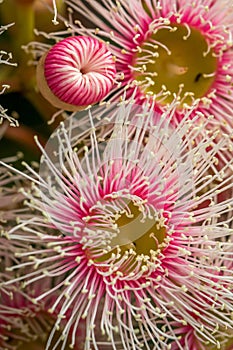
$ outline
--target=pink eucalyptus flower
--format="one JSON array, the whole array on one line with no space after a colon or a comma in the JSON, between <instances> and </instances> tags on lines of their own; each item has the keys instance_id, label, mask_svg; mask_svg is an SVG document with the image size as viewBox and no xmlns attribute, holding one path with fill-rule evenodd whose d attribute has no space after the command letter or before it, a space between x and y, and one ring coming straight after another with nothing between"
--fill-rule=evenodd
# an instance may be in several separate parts
<instances>
[{"instance_id":1,"label":"pink eucalyptus flower","mask_svg":"<svg viewBox=\"0 0 233 350\"><path fill-rule=\"evenodd\" d=\"M232 84L233 70L232 61L233 57L232 40L233 13L231 0L165 0L159 1L153 0L111 1L103 1L92 0L88 1L66 0L68 5L80 20L70 21L69 26L76 33L110 41L109 47L116 59L117 71L121 78L118 85L114 88L113 98L118 98L123 95L130 96L136 88L137 102L148 100L156 101L155 110L163 111L176 95L180 101L173 119L181 121L186 111L195 101L199 101L197 109L207 117L214 114L214 118L210 123L211 127L224 128L229 124L232 129L233 91ZM81 22L83 17L91 23L90 28L86 28Z\"/></svg>"},{"instance_id":2,"label":"pink eucalyptus flower","mask_svg":"<svg viewBox=\"0 0 233 350\"><path fill-rule=\"evenodd\" d=\"M123 103L119 106L115 105L81 112L90 116L90 125L80 123L80 115L69 119L58 128L44 149L38 144L42 151L40 174L36 174L32 169L32 190L23 192L28 201L28 206L40 213L28 220L19 220L19 225L9 230L7 235L14 241L34 241L35 247L25 252L18 253L18 257L29 260L11 268L18 271L19 276L9 283L22 281L29 286L36 281L41 284L47 276L59 278L52 289L34 298L39 302L50 294L59 293L50 310L51 313L59 313L45 349L60 349L59 343L52 345L51 341L62 320L66 322L61 334L62 350L69 341L72 349L78 341L75 336L84 321L86 332L83 349L140 349L170 349L174 340L182 348L182 341L173 324L177 323L197 329L202 337L215 347L224 327L231 330L233 326L231 315L233 310L232 276L216 274L216 269L223 270L233 243L225 238L233 233L229 225L233 218L217 221L218 217L228 216L232 209L232 198L223 200L220 204L214 201L217 192L224 191L229 182L215 168L215 156L222 147L229 147L230 140L227 135L218 142L207 131L198 144L193 145L193 139L206 131L207 120L193 128L192 124L200 117L191 110L186 113L181 122L175 129L170 126L170 120L175 112L176 105L172 105L164 114L154 115L153 109ZM223 175L232 165L233 159L221 169ZM25 273L25 266L33 267L32 272ZM211 175L205 175L209 168L216 171ZM224 262L221 266L215 266L215 260ZM202 189L209 185L209 190L202 193ZM192 112L194 121L189 121ZM39 243L44 249L36 248ZM220 185L215 179L222 180Z\"/></svg>"},{"instance_id":3,"label":"pink eucalyptus flower","mask_svg":"<svg viewBox=\"0 0 233 350\"><path fill-rule=\"evenodd\" d=\"M23 264L23 260L16 260L22 253L26 251L26 246L28 246L28 242L24 242L24 248L21 242L10 242L7 245L3 240L2 244L8 254L11 266L6 259L6 252L4 255L0 254L1 262L1 271L4 271L4 267L6 268L5 272L2 272L0 276L1 285L0 292L0 350L27 350L31 349L36 350L44 350L52 327L59 313L59 306L52 315L49 311L59 294L54 295L52 292L54 283L59 283L58 279L54 280L51 275L43 279L43 284L38 281L32 282L29 286L18 283L8 286L8 281L13 280L16 276L14 273L14 267L18 264ZM79 327L77 334L77 341L79 338L83 339L84 331ZM56 343L60 336L58 328L56 334L53 338L53 344ZM29 274L31 269L26 262L24 273ZM10 243L15 249L15 257L11 256L12 252L9 248ZM40 301L37 300L40 294L48 294ZM78 342L74 350L80 350ZM64 323L61 321L61 327L64 327ZM66 346L64 349L67 350Z\"/></svg>"},{"instance_id":4,"label":"pink eucalyptus flower","mask_svg":"<svg viewBox=\"0 0 233 350\"><path fill-rule=\"evenodd\" d=\"M48 311L54 303L55 297L51 292L54 283L58 283L58 280L54 281L52 277L48 277L44 279L42 284L34 282L28 287L18 283L8 286L7 282L13 280L16 276L13 268L24 261L20 259L20 254L30 251L32 244L35 249L36 240L30 237L27 241L22 240L12 241L8 235L8 230L15 226L18 219L30 221L35 212L28 207L24 205L25 196L20 191L23 185L26 190L26 186L30 183L26 181L26 171L23 175L10 172L5 166L0 166L0 280L1 284L0 291L0 350L25 350L29 349L38 350L44 350L47 338L59 312L59 307L52 315ZM20 159L21 155L3 160L8 164L13 164ZM48 291L49 289L48 297L44 298L41 302L37 302L35 298ZM30 266L25 265L24 274L30 272ZM83 332L79 331L78 335L80 338ZM38 245L37 249L42 249L42 245ZM16 232L20 234L20 227ZM76 345L75 350L80 350Z\"/></svg>"},{"instance_id":5,"label":"pink eucalyptus flower","mask_svg":"<svg viewBox=\"0 0 233 350\"><path fill-rule=\"evenodd\" d=\"M24 349L26 349L29 343L37 349L37 346L41 345L46 341L47 334L51 327L51 318L46 317L46 310L44 302L36 304L34 304L30 298L37 296L38 290L33 289L36 286L30 286L30 291L28 288L27 293L21 291L21 285L17 285L0 292L0 328L1 332L0 341L0 349L18 349L24 345ZM40 346L39 349L44 349ZM39 291L41 293L40 288Z\"/></svg>"}]
</instances>

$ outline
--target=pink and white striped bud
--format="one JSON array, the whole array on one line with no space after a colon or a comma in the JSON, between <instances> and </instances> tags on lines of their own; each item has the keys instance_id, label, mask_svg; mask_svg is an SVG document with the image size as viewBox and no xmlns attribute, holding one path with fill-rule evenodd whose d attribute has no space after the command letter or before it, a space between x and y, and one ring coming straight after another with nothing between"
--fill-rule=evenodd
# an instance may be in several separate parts
<instances>
[{"instance_id":1,"label":"pink and white striped bud","mask_svg":"<svg viewBox=\"0 0 233 350\"><path fill-rule=\"evenodd\" d=\"M111 90L114 83L116 72L114 58L104 43L94 38L83 36L73 36L64 39L57 43L41 58L37 67L37 81L38 87L42 95L55 107L70 111L74 111L81 110L88 106L99 102L105 98Z\"/></svg>"}]
</instances>

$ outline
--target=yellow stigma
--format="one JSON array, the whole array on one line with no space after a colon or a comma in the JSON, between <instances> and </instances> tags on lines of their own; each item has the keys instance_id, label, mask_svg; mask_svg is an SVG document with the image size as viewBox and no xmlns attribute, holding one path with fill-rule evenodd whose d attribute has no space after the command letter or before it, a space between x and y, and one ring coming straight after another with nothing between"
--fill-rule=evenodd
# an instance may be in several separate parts
<instances>
[{"instance_id":1,"label":"yellow stigma","mask_svg":"<svg viewBox=\"0 0 233 350\"><path fill-rule=\"evenodd\" d=\"M43 335L41 339L39 336L41 335L37 334L38 338L34 340L20 342L20 344L17 348L17 350L44 350L46 347L47 342L50 335L50 331L49 329L46 333L48 334L42 334ZM53 348L59 339L62 335L60 331L56 332L51 342L51 346L50 344L51 349ZM69 350L70 348L69 343L68 343L62 348L65 350ZM63 344L61 340L61 343L59 343L59 350Z\"/></svg>"},{"instance_id":2,"label":"yellow stigma","mask_svg":"<svg viewBox=\"0 0 233 350\"><path fill-rule=\"evenodd\" d=\"M127 210L121 213L117 213L115 223L118 230L118 234L111 241L110 245L112 249L107 253L100 256L96 259L99 262L103 262L109 259L114 254L118 255L118 261L124 256L130 256L131 261L130 265L133 269L133 265L138 258L142 261L141 266L145 265L145 262L151 259L151 256L155 255L161 247L162 242L163 243L166 236L166 228L160 222L158 219L143 217L143 213L138 205L130 201L127 205Z\"/></svg>"},{"instance_id":3,"label":"yellow stigma","mask_svg":"<svg viewBox=\"0 0 233 350\"><path fill-rule=\"evenodd\" d=\"M24 342L19 346L18 350L44 350L46 344L37 339L38 340L28 342Z\"/></svg>"},{"instance_id":4,"label":"yellow stigma","mask_svg":"<svg viewBox=\"0 0 233 350\"><path fill-rule=\"evenodd\" d=\"M185 25L171 25L167 28L158 29L151 34L139 49L134 61L134 76L137 84L141 90L146 95L151 96L164 105L173 101L175 95L180 97L181 107L185 104L192 104L193 99L204 97L208 92L214 81L217 68L217 59L204 37L200 31Z\"/></svg>"}]
</instances>

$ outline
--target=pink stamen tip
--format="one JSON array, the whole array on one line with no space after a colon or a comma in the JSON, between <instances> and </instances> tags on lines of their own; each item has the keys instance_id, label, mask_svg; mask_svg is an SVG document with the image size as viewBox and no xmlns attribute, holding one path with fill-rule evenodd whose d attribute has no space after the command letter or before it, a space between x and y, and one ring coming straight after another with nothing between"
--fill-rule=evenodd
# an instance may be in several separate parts
<instances>
[{"instance_id":1,"label":"pink stamen tip","mask_svg":"<svg viewBox=\"0 0 233 350\"><path fill-rule=\"evenodd\" d=\"M44 76L49 88L53 94L63 102L76 106L85 106L99 102L107 96L113 86L116 73L115 63L112 55L104 43L94 38L83 36L72 36L64 39L54 45L47 54L44 61Z\"/></svg>"}]
</instances>

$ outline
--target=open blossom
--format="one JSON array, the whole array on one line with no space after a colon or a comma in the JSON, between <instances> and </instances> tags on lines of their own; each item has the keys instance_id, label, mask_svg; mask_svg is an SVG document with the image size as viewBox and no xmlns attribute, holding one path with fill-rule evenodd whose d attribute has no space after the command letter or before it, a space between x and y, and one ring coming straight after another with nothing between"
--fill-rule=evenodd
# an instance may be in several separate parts
<instances>
[{"instance_id":1,"label":"open blossom","mask_svg":"<svg viewBox=\"0 0 233 350\"><path fill-rule=\"evenodd\" d=\"M59 341L63 342L62 349L69 343L72 349L78 341L77 334L84 321L86 332L82 346L84 350L93 349L171 349L174 342L182 349L183 340L176 325L193 328L210 348L217 346L224 329L233 330L232 314L233 310L232 273L229 266L229 252L232 248L232 241L225 239L232 234L230 214L233 202L232 198L223 199L221 203L215 202L216 194L226 190L230 183L222 176L232 165L232 160L223 166L221 175L215 168L215 156L223 147L231 149L231 140L227 135L218 142L206 129L206 134L197 145L192 142L199 133L204 134L208 120L193 128L189 117L193 112L193 120L200 117L192 111L187 112L177 128L171 127L170 120L175 112L176 105L172 105L165 113L156 115L153 108L122 103L81 112L88 114L90 119L89 125L80 123L80 115L63 122L50 139L45 150L39 145L43 153L39 175L32 170L32 189L23 191L30 207L38 212L29 220L19 218L19 226L9 229L8 236L12 241L35 242L27 252L18 252L17 257L26 260L10 269L19 273L13 283L23 281L27 287L36 282L43 284L44 279L48 277L60 279L52 288L35 297L35 301L40 302L49 295L58 294L49 310L51 314L59 312L45 349L60 349ZM51 342L63 319L65 324L57 343ZM25 266L34 268L28 273L24 270ZM214 170L212 175L206 175L207 169ZM208 185L208 191L202 191ZM45 248L37 248L38 244Z\"/></svg>"},{"instance_id":2,"label":"open blossom","mask_svg":"<svg viewBox=\"0 0 233 350\"><path fill-rule=\"evenodd\" d=\"M33 210L24 204L25 196L20 191L23 185L25 190L30 183L26 181L25 174L17 174L11 171L4 166L0 166L0 350L44 350L52 326L59 312L59 307L53 314L49 313L49 309L54 303L55 296L49 292L53 289L54 279L49 277L43 279L43 285L39 282L31 283L29 287L19 283L8 286L8 282L15 278L14 267L23 262L19 256L21 252L28 252L31 248L30 244L36 244L36 240L31 237L30 241L19 240L15 241L11 240L8 234L8 230L15 226L19 217L23 220L30 220L34 214ZM21 155L7 158L3 160L8 164L13 164L20 159ZM35 302L35 298L49 290L48 297L43 298L42 302ZM31 268L26 266L24 272L29 273ZM79 330L78 337L81 337L83 332ZM40 244L37 249L43 249ZM77 345L74 350L79 350ZM16 232L20 233L20 227Z\"/></svg>"},{"instance_id":3,"label":"open blossom","mask_svg":"<svg viewBox=\"0 0 233 350\"><path fill-rule=\"evenodd\" d=\"M48 297L39 302L35 302L35 298L53 288L53 279L48 277L43 280L43 285L38 281L23 289L19 283L0 289L0 349L3 350L7 349L10 350L44 350L53 324L59 312L59 308L52 314L48 311L54 301L54 296L49 292ZM9 275L5 275L1 281L4 287L8 279L13 278L13 274L11 272ZM59 330L52 342L56 343L56 338L59 338L60 334ZM82 332L77 333L77 341L82 333ZM78 342L74 350L79 350ZM29 273L28 268L26 273ZM67 350L68 347L63 349Z\"/></svg>"},{"instance_id":4,"label":"open blossom","mask_svg":"<svg viewBox=\"0 0 233 350\"><path fill-rule=\"evenodd\" d=\"M52 292L54 279L50 277L43 278L43 284L38 281L33 282L28 286L16 282L9 286L8 282L13 280L18 275L14 274L14 267L23 262L16 257L25 251L31 250L27 242L14 242L4 237L0 239L1 248L0 253L0 262L1 260L0 274L0 350L44 350L52 327L59 313L59 307L52 315L49 310L56 299ZM48 295L39 302L35 300L43 293L45 293L49 291ZM83 332L80 326L77 335L77 339L83 339ZM25 265L24 273L28 274L34 271ZM52 342L56 343L56 338L60 337L59 329ZM79 350L78 344L76 344L75 350ZM41 244L37 249L41 248ZM63 349L68 350L68 348Z\"/></svg>"},{"instance_id":5,"label":"open blossom","mask_svg":"<svg viewBox=\"0 0 233 350\"><path fill-rule=\"evenodd\" d=\"M180 103L174 115L174 120L181 120L187 108L195 101L200 101L197 108L207 116L214 115L214 119L209 124L213 126L226 128L228 124L232 127L233 94L232 79L233 73L232 60L233 56L232 45L232 33L233 13L231 0L164 0L102 1L93 0L89 1L67 0L67 4L71 8L75 15L74 23L70 22L69 27L75 34L88 35L109 41L109 47L116 59L117 71L121 78L115 88L112 97L117 99L123 95L130 96L136 87L138 103L145 100L156 100L155 109L161 111L172 101L175 95L179 97ZM84 17L91 27L86 29L82 23Z\"/></svg>"},{"instance_id":6,"label":"open blossom","mask_svg":"<svg viewBox=\"0 0 233 350\"><path fill-rule=\"evenodd\" d=\"M30 298L37 296L40 291L39 284L36 291L35 285L30 287L26 293L21 290L21 286L16 284L15 286L0 291L0 350L11 349L28 349L33 347L33 349L45 349L43 343L45 343L49 331L51 327L51 317L46 316L46 302L35 305ZM42 290L46 290L45 285L44 285Z\"/></svg>"},{"instance_id":7,"label":"open blossom","mask_svg":"<svg viewBox=\"0 0 233 350\"><path fill-rule=\"evenodd\" d=\"M59 294L52 294L53 284L59 281L50 277L45 277L42 284L38 281L32 282L29 286L18 283L14 283L9 286L8 282L13 280L18 275L14 274L14 267L23 262L18 256L23 252L30 250L28 242L14 242L6 238L0 240L1 247L0 254L1 265L0 270L0 350L44 350L52 327L59 313L59 306L53 314L48 312ZM82 339L84 337L82 328L80 326L77 335L77 340ZM24 273L33 273L33 268L28 267L26 262ZM57 329L56 336L52 339L55 344L60 335L59 329ZM49 292L40 302L36 300L41 294ZM78 342L75 347L75 350L80 350ZM62 321L61 327L65 327ZM66 346L63 350L69 350ZM41 244L38 248L42 249Z\"/></svg>"}]
</instances>

